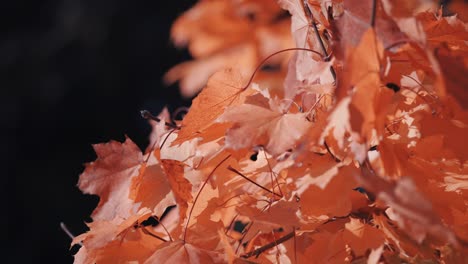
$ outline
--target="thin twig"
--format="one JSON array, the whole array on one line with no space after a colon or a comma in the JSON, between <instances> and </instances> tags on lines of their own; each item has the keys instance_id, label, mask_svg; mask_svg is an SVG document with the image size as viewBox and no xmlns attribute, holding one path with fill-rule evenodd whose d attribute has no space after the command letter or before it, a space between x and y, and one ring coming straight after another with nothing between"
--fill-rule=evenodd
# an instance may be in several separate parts
<instances>
[{"instance_id":1,"label":"thin twig","mask_svg":"<svg viewBox=\"0 0 468 264\"><path fill-rule=\"evenodd\" d=\"M268 189L261 185L250 179L246 176L232 167L230 165L227 169L237 174L253 184L262 189L268 192L281 198L283 197L283 196L275 192Z\"/></svg>"},{"instance_id":2,"label":"thin twig","mask_svg":"<svg viewBox=\"0 0 468 264\"><path fill-rule=\"evenodd\" d=\"M242 255L241 257L244 258L248 258L254 256L258 256L263 252L272 248L294 237L295 236L295 232L293 229L293 231L278 239L255 250L254 250Z\"/></svg>"},{"instance_id":3,"label":"thin twig","mask_svg":"<svg viewBox=\"0 0 468 264\"><path fill-rule=\"evenodd\" d=\"M169 137L176 129L172 129L168 134L163 141L160 146L160 150L162 149L166 142Z\"/></svg>"},{"instance_id":4,"label":"thin twig","mask_svg":"<svg viewBox=\"0 0 468 264\"><path fill-rule=\"evenodd\" d=\"M169 231L168 230L159 218L160 217L155 216L151 216L156 220L157 220L158 224L160 224L167 234L171 242L173 241L173 239Z\"/></svg>"}]
</instances>

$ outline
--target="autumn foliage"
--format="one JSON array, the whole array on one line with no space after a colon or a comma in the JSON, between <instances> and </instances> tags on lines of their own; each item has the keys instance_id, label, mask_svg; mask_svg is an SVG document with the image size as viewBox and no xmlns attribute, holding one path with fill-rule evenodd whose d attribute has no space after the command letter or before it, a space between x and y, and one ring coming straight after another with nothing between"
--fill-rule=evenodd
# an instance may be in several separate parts
<instances>
[{"instance_id":1,"label":"autumn foliage","mask_svg":"<svg viewBox=\"0 0 468 264\"><path fill-rule=\"evenodd\" d=\"M350 0L239 0L201 1L176 20L171 31L176 46L188 47L194 59L169 69L164 79L168 83L178 82L185 97L196 96L189 111L182 120L172 120L166 109L157 117L144 113L153 126L150 144L144 153L128 138L122 143L115 141L94 145L98 160L87 164L77 186L85 193L100 196L99 204L92 214L89 231L76 237L73 242L82 244L74 263L411 263L467 263L468 255L468 94L468 31L464 19L466 8L462 3L453 6L452 15L443 15L443 9L430 1Z\"/></svg>"}]
</instances>

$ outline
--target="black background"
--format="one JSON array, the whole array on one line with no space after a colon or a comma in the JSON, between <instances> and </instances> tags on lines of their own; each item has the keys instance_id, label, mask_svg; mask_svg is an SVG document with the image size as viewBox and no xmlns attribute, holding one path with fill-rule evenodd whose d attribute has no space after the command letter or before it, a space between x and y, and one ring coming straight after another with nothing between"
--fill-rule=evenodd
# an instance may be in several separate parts
<instances>
[{"instance_id":1,"label":"black background","mask_svg":"<svg viewBox=\"0 0 468 264\"><path fill-rule=\"evenodd\" d=\"M161 81L162 74L178 62L189 59L188 51L176 49L170 42L169 32L171 23L195 2L186 0L168 1L90 0L34 1L2 1L0 8L0 88L0 110L2 138L1 157L4 164L1 175L2 211L2 238L6 244L6 260L3 254L1 263L72 263L76 247L69 251L71 239L60 229L60 222L64 222L73 233L78 234L86 230L85 221L90 221L89 216L97 203L97 197L82 194L76 186L79 175L84 168L83 164L96 159L91 145L113 139L123 141L126 134L144 150L151 127L139 116L139 110L148 109L157 114L165 104L173 110L182 105L188 105L190 101L181 99L176 87L165 87Z\"/></svg>"}]
</instances>

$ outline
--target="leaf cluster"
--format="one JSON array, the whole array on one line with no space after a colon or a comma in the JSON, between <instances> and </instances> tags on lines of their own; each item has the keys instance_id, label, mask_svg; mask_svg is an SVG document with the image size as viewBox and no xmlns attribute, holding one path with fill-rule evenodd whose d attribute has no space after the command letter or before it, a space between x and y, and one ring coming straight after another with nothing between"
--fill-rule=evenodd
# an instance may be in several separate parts
<instances>
[{"instance_id":1,"label":"leaf cluster","mask_svg":"<svg viewBox=\"0 0 468 264\"><path fill-rule=\"evenodd\" d=\"M260 0L224 1L201 1L176 21L172 33L175 44L189 47L195 59L174 67L165 77L168 82L180 81L184 93L189 96L201 90L183 120L172 122L166 110L154 119L150 145L143 154L131 140L94 145L98 159L88 164L78 182L83 193L99 195L101 201L93 213L88 232L75 238L73 242L83 244L75 258L76 263L371 263L465 263L468 252L468 154L465 138L468 133L467 25L456 16L442 16L442 10L425 1L297 0Z\"/></svg>"}]
</instances>

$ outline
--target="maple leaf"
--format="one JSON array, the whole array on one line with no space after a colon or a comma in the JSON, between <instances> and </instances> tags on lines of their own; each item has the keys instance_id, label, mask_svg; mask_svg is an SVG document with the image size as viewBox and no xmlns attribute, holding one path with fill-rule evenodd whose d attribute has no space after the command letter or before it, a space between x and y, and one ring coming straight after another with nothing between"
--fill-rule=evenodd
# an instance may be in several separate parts
<instances>
[{"instance_id":1,"label":"maple leaf","mask_svg":"<svg viewBox=\"0 0 468 264\"><path fill-rule=\"evenodd\" d=\"M189 139L199 136L202 131L206 129L224 112L224 108L228 106L239 105L245 100L245 98L252 91L243 89L242 79L234 69L227 69L220 71L211 77L207 85L198 96L194 99L190 110L183 120L181 126L182 127L178 134L178 139L172 144L176 144Z\"/></svg>"},{"instance_id":2,"label":"maple leaf","mask_svg":"<svg viewBox=\"0 0 468 264\"><path fill-rule=\"evenodd\" d=\"M272 109L253 104L246 104L241 105L228 108L217 120L217 122L232 122L233 126L226 132L226 141L225 146L234 149L249 148L260 145L264 146L267 151L273 155L277 155L293 147L296 142L304 133L311 124L305 119L305 114L299 113L284 113L278 104L272 103L274 108Z\"/></svg>"},{"instance_id":3,"label":"maple leaf","mask_svg":"<svg viewBox=\"0 0 468 264\"><path fill-rule=\"evenodd\" d=\"M80 176L78 184L79 188L85 193L99 195L100 199L99 203L92 215L93 220L112 220L115 216L126 217L131 216L131 212L135 207L133 202L129 197L129 191L128 187L134 177L138 175L138 171L143 160L143 156L137 145L135 145L128 137L123 144L112 140L108 143L93 145L97 155L97 161L86 164L85 170Z\"/></svg>"},{"instance_id":4,"label":"maple leaf","mask_svg":"<svg viewBox=\"0 0 468 264\"><path fill-rule=\"evenodd\" d=\"M157 240L141 231L138 231L127 234L127 240L123 244L121 241L117 240L110 242L103 248L95 250L89 250L83 246L74 257L74 263L81 264L88 264L101 263L105 264L120 263L126 263L137 262L142 263L153 253L155 248L160 244Z\"/></svg>"},{"instance_id":5,"label":"maple leaf","mask_svg":"<svg viewBox=\"0 0 468 264\"><path fill-rule=\"evenodd\" d=\"M243 65L242 72L248 74L252 73L255 69L257 56L254 45L250 44L243 44L230 49L222 53L215 54L209 57L182 63L172 68L165 74L164 79L167 84L171 84L177 81L179 81L180 90L182 95L189 98L197 94L207 83L210 77L221 69L235 65Z\"/></svg>"},{"instance_id":6,"label":"maple leaf","mask_svg":"<svg viewBox=\"0 0 468 264\"><path fill-rule=\"evenodd\" d=\"M395 184L389 183L376 176L375 172L367 167L362 167L363 175L357 177L358 181L370 190L377 193L379 198L391 208L388 213L392 213L391 219L396 221L401 228L405 229L411 237L420 243L425 238L428 233L447 243L454 245L458 245L457 239L451 231L442 223L440 218L434 213L431 203L420 193L418 189L410 178L402 178Z\"/></svg>"},{"instance_id":7,"label":"maple leaf","mask_svg":"<svg viewBox=\"0 0 468 264\"><path fill-rule=\"evenodd\" d=\"M187 207L188 209L188 202L192 202L192 186L188 180L184 176L184 166L181 162L174 160L161 160L163 168L167 176L168 181L174 194L177 203L179 207L180 218L183 219L185 218Z\"/></svg>"},{"instance_id":8,"label":"maple leaf","mask_svg":"<svg viewBox=\"0 0 468 264\"><path fill-rule=\"evenodd\" d=\"M327 172L331 176L327 183L322 185L311 185L300 195L302 208L301 212L308 217L318 217L325 215L330 217L337 216L345 216L351 211L352 205L350 197L353 190L358 184L349 177L355 169L351 165L346 167L341 168L339 173L336 171ZM313 206L306 206L309 204L313 204Z\"/></svg>"},{"instance_id":9,"label":"maple leaf","mask_svg":"<svg viewBox=\"0 0 468 264\"><path fill-rule=\"evenodd\" d=\"M235 65L245 74L251 74L260 61L272 53L291 46L291 40L288 29L289 21L280 18L281 10L274 0L259 1L252 1L232 2L228 1L200 2L176 20L171 31L172 40L178 47L187 45L195 60L176 65L165 74L164 81L169 84L178 81L182 96L191 97L197 94L205 85L210 76L221 69ZM286 58L283 54L268 61L267 65L281 65ZM263 80L272 79L267 76L263 76Z\"/></svg>"},{"instance_id":10,"label":"maple leaf","mask_svg":"<svg viewBox=\"0 0 468 264\"><path fill-rule=\"evenodd\" d=\"M154 254L147 259L145 263L185 263L189 264L208 263L223 263L223 256L218 253L201 249L193 245L184 242L179 240L180 241L167 242L163 244L156 248Z\"/></svg>"},{"instance_id":11,"label":"maple leaf","mask_svg":"<svg viewBox=\"0 0 468 264\"><path fill-rule=\"evenodd\" d=\"M165 75L169 82L179 81L183 92L190 96L209 79L184 119L175 126L168 121L169 113L165 111L152 121L153 133L145 155L128 139L123 143L111 142L94 146L98 157L95 162L87 164L78 184L83 192L100 196L100 202L93 213L89 231L76 237L73 242L83 245L75 257L75 263L255 263L335 263L426 262L463 263L467 254L468 153L463 143L468 127L466 81L466 25L456 16L442 16L442 9L426 10L426 1L351 1L279 0L247 0L238 2L226 1L202 1L180 18L173 27L172 37L178 46L188 45L196 61L179 64ZM286 51L299 50L286 64ZM230 68L236 63L244 72ZM242 78L246 72L251 75L248 81ZM150 219L158 221L154 226L148 225ZM289 12L291 17L282 13L281 7Z\"/></svg>"},{"instance_id":12,"label":"maple leaf","mask_svg":"<svg viewBox=\"0 0 468 264\"><path fill-rule=\"evenodd\" d=\"M468 48L464 41L468 36L468 32L466 28L466 24L462 21L456 16L442 16L442 10L438 10L437 15L432 12L423 12L419 13L416 17L417 20L422 23L426 35L427 41L431 46L436 47L441 46L441 44L446 44L451 50L463 52L467 53Z\"/></svg>"},{"instance_id":13,"label":"maple leaf","mask_svg":"<svg viewBox=\"0 0 468 264\"><path fill-rule=\"evenodd\" d=\"M450 51L446 48L440 48L436 54L436 58L437 57L442 69L444 82L447 92L453 96L465 110L468 108L468 94L466 91L466 86L468 83L468 77L466 73L468 70L468 62L465 58L467 57L461 55L457 56Z\"/></svg>"},{"instance_id":14,"label":"maple leaf","mask_svg":"<svg viewBox=\"0 0 468 264\"><path fill-rule=\"evenodd\" d=\"M330 70L331 63L322 60L322 57L325 57L329 54L321 54L317 51L325 49L318 44L324 42L319 34L312 34L311 28L315 22L314 17L320 17L321 12L316 10L315 8L309 9L309 5L305 6L301 0L279 0L278 3L284 9L288 10L292 17L291 30L295 39L296 47L310 49L311 51L300 50L290 59L287 76L285 80L285 98L293 99L300 87L307 86L316 83L330 83L334 81ZM310 17L306 17L307 10L311 10Z\"/></svg>"},{"instance_id":15,"label":"maple leaf","mask_svg":"<svg viewBox=\"0 0 468 264\"><path fill-rule=\"evenodd\" d=\"M171 36L174 43L178 46L182 46L189 45L190 52L197 58L207 56L232 45L241 42L251 30L248 20L244 19L240 19L239 15L234 12L233 4L228 1L219 1L215 2L200 2L191 9L177 19L174 23L171 30ZM216 24L216 27L211 26Z\"/></svg>"},{"instance_id":16,"label":"maple leaf","mask_svg":"<svg viewBox=\"0 0 468 264\"><path fill-rule=\"evenodd\" d=\"M267 229L272 230L279 227L285 228L287 227L291 228L299 225L299 220L296 215L299 209L299 205L296 201L292 201L288 202L283 200L280 200L269 207L267 211L263 212L257 208L247 207L243 207L238 209L239 213L243 216L249 217L250 221L252 221L259 225L263 229Z\"/></svg>"},{"instance_id":17,"label":"maple leaf","mask_svg":"<svg viewBox=\"0 0 468 264\"><path fill-rule=\"evenodd\" d=\"M316 37L310 33L311 27L311 23L316 22L311 20L311 18L322 18L321 10L316 8L310 8L310 4L305 4L300 0L279 0L278 3L281 7L289 12L292 16L291 31L294 37L297 47L306 48L310 48L314 50L319 50L318 42L314 41ZM324 24L324 20L320 20L320 21ZM313 60L308 60L314 64ZM312 12L309 15L308 11Z\"/></svg>"},{"instance_id":18,"label":"maple leaf","mask_svg":"<svg viewBox=\"0 0 468 264\"><path fill-rule=\"evenodd\" d=\"M109 221L105 220L95 221L87 225L93 230L88 232L74 238L73 244L83 243L85 247L92 249L93 248L98 248L104 246L108 242L113 240L124 231L131 227L136 222L140 219L146 219L150 216L150 211L146 209L142 209L139 213L132 216L126 219L121 218L117 217Z\"/></svg>"},{"instance_id":19,"label":"maple leaf","mask_svg":"<svg viewBox=\"0 0 468 264\"><path fill-rule=\"evenodd\" d=\"M388 110L388 106L393 95L381 82L381 65L384 57L383 48L376 36L373 29L369 28L362 36L362 38L356 48L349 48L349 53L345 61L345 68L343 73L346 74L337 90L337 98L343 98L338 104L330 116L330 120L322 136L322 140L327 133L333 129L333 134L338 143L339 147L343 149L344 135L345 131L351 135L351 147L358 161L362 162L366 155L367 150L374 139L375 132L377 132L377 137L384 133L385 116ZM352 90L348 89L352 86Z\"/></svg>"},{"instance_id":20,"label":"maple leaf","mask_svg":"<svg viewBox=\"0 0 468 264\"><path fill-rule=\"evenodd\" d=\"M130 192L129 196L135 203L139 204L139 208L150 208L153 212L154 215L161 216L168 206L176 204L176 202L171 192L171 188L168 179L163 170L158 162L147 164L143 164L141 168L138 176L133 178L130 187Z\"/></svg>"},{"instance_id":21,"label":"maple leaf","mask_svg":"<svg viewBox=\"0 0 468 264\"><path fill-rule=\"evenodd\" d=\"M434 2L425 0L406 1L402 0L393 0L391 1L387 0L383 0L382 3L383 7L388 14L395 18L405 18L410 17L430 9L434 6Z\"/></svg>"},{"instance_id":22,"label":"maple leaf","mask_svg":"<svg viewBox=\"0 0 468 264\"><path fill-rule=\"evenodd\" d=\"M406 36L402 33L400 31L397 25L384 11L379 1L370 1L348 0L344 2L344 11L342 16L337 20L338 38L340 40L341 50L337 50L338 54L342 53L346 50L348 46L356 46L360 41L365 32L370 28L375 26L375 31L378 37L382 42L384 47L387 48L406 41Z\"/></svg>"},{"instance_id":23,"label":"maple leaf","mask_svg":"<svg viewBox=\"0 0 468 264\"><path fill-rule=\"evenodd\" d=\"M91 230L74 238L72 244L82 243L82 246L75 256L75 263L81 263L85 264L92 263L111 263L127 261L141 261L147 259L161 242L146 234L140 229L133 229L136 224L145 220L150 216L151 211L146 208L141 210L136 214L124 219L117 217L109 221L105 220L99 220L88 224Z\"/></svg>"},{"instance_id":24,"label":"maple leaf","mask_svg":"<svg viewBox=\"0 0 468 264\"><path fill-rule=\"evenodd\" d=\"M376 228L364 223L360 220L355 218L350 218L350 222L345 224L345 229L343 233L343 239L346 244L350 246L356 256L363 256L368 249L376 249L380 247L385 241L383 232Z\"/></svg>"}]
</instances>

